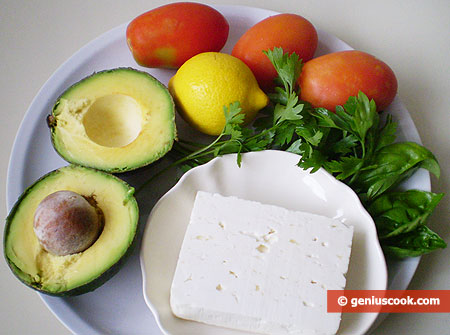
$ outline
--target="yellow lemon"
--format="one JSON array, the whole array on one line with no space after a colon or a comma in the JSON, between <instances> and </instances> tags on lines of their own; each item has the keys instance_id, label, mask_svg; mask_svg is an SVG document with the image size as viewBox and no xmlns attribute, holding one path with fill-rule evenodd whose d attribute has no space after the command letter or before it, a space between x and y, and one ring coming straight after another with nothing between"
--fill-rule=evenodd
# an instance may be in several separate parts
<instances>
[{"instance_id":1,"label":"yellow lemon","mask_svg":"<svg viewBox=\"0 0 450 335\"><path fill-rule=\"evenodd\" d=\"M169 90L175 100L179 113L192 127L208 135L219 135L225 125L224 106L228 107L230 103L239 101L242 111L245 116L244 123L249 123L254 119L258 111L266 106L269 100L266 94L260 89L252 72L244 62L237 58L227 54L215 52L207 52L196 55L183 64L169 82Z\"/></svg>"}]
</instances>

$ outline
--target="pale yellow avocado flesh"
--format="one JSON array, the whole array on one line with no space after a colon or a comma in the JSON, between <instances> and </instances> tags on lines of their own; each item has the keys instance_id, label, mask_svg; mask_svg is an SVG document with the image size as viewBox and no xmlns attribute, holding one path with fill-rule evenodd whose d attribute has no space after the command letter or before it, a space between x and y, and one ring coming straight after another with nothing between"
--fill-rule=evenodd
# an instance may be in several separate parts
<instances>
[{"instance_id":1,"label":"pale yellow avocado flesh","mask_svg":"<svg viewBox=\"0 0 450 335\"><path fill-rule=\"evenodd\" d=\"M5 254L8 260L16 269L15 274L27 284L46 293L53 293L66 292L90 283L109 269L121 259L127 251L132 243L136 234L138 218L138 207L133 195L133 189L125 183L112 175L86 168L74 166L69 166L52 172L36 183L28 190L13 210L8 218L5 242ZM39 203L48 195L61 190L69 190L88 197L93 196L104 215L104 227L98 239L88 248L84 251L73 255L61 256L52 255L42 248L33 230L34 213Z\"/></svg>"},{"instance_id":2,"label":"pale yellow avocado flesh","mask_svg":"<svg viewBox=\"0 0 450 335\"><path fill-rule=\"evenodd\" d=\"M148 164L158 159L170 150L176 135L175 120L175 109L173 101L166 87L149 74L128 68L119 68L114 70L99 72L75 84L62 94L56 103L49 121L52 132L52 140L55 148L61 156L69 162L111 172L121 172L131 170Z\"/></svg>"}]
</instances>

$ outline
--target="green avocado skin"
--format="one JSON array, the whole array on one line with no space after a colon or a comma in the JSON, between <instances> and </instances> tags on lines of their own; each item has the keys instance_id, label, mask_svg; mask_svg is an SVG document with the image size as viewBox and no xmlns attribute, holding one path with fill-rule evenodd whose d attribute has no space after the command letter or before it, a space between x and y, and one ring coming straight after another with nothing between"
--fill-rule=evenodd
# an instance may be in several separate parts
<instances>
[{"instance_id":1,"label":"green avocado skin","mask_svg":"<svg viewBox=\"0 0 450 335\"><path fill-rule=\"evenodd\" d=\"M46 121L50 131L51 144L60 157L69 163L92 168L111 173L122 173L135 170L148 165L158 160L171 150L174 141L177 137L177 133L175 121L175 104L173 99L166 86L150 74L130 67L121 67L95 72L70 86L58 97L54 104L51 112L47 117ZM131 83L133 77L138 77L143 78L160 90L167 101L168 108L164 111L167 115L168 123L164 125L164 131L168 133L170 139L163 145L155 150L152 154L140 154L125 164L120 165L110 164L107 166L100 166L92 162L86 157L75 155L67 149L65 144L58 134L57 129L59 126L57 120L59 112L59 106L64 99L73 92L87 83L91 83L100 79L104 79L117 74L126 74Z\"/></svg>"},{"instance_id":2,"label":"green avocado skin","mask_svg":"<svg viewBox=\"0 0 450 335\"><path fill-rule=\"evenodd\" d=\"M76 296L93 291L101 286L115 275L123 266L135 248L137 241L137 234L139 222L139 210L137 202L134 196L134 188L130 186L124 181L113 175L108 173L90 168L74 165L73 164L55 170L48 173L40 178L25 190L20 196L14 205L6 219L3 243L3 251L6 262L13 273L23 284L43 294L60 297ZM124 251L122 248L123 255L111 266L105 271L100 273L88 282L84 284L65 291L55 292L43 289L41 285L35 283L29 280L29 276L16 266L9 256L6 247L14 217L19 209L24 199L32 192L35 187L41 183L45 183L47 179L63 171L67 172L72 170L83 171L87 173L92 173L97 174L103 178L109 178L111 182L120 183L126 191L123 202L130 205L134 213L134 221L128 223L133 226L132 236Z\"/></svg>"}]
</instances>

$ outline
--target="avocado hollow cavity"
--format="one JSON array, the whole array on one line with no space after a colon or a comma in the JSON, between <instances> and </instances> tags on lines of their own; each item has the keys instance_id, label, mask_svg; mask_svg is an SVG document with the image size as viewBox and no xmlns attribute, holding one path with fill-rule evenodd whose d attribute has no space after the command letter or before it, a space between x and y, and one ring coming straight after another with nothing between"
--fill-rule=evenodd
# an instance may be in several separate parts
<instances>
[{"instance_id":1,"label":"avocado hollow cavity","mask_svg":"<svg viewBox=\"0 0 450 335\"><path fill-rule=\"evenodd\" d=\"M142 128L142 113L141 108L137 101L129 96L121 94L111 94L99 98L91 104L84 115L82 122L88 137L94 142L102 146L111 147L123 147L133 142L138 136Z\"/></svg>"}]
</instances>

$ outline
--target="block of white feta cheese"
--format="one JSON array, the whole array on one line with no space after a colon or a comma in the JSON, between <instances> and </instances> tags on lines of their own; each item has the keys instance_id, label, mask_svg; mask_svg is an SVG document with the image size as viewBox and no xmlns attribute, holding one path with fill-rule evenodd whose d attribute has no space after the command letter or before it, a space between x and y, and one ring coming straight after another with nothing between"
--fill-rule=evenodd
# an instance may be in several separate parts
<instances>
[{"instance_id":1,"label":"block of white feta cheese","mask_svg":"<svg viewBox=\"0 0 450 335\"><path fill-rule=\"evenodd\" d=\"M351 251L353 228L333 219L304 212L289 210L276 206L198 191L182 245L170 293L170 303L173 313L181 318L218 326L265 334L335 334L339 328L341 317L340 313L327 313L327 289L344 289Z\"/></svg>"}]
</instances>

